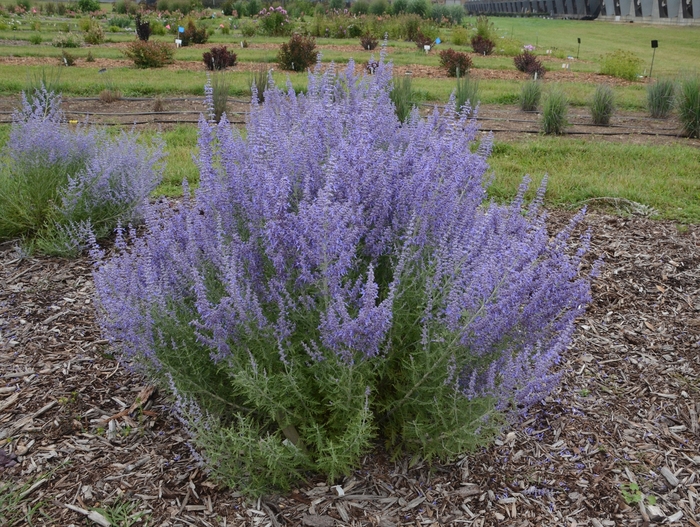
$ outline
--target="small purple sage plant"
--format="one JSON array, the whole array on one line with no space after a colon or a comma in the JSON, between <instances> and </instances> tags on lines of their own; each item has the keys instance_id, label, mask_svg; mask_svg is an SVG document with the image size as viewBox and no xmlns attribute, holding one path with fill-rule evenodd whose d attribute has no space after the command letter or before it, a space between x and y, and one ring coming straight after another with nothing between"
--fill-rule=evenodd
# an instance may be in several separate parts
<instances>
[{"instance_id":1,"label":"small purple sage plant","mask_svg":"<svg viewBox=\"0 0 700 527\"><path fill-rule=\"evenodd\" d=\"M23 93L22 108L14 113L9 139L2 154L3 164L0 173L0 239L23 238L32 245L47 253L68 255L77 253L89 246L89 240L110 234L118 224L140 221L147 198L162 179L162 145L158 142L151 147L141 144L137 134L124 132L115 137L109 137L101 131L82 125L74 127L67 123L61 108L61 96L42 87L36 90L31 100Z\"/></svg>"},{"instance_id":2,"label":"small purple sage plant","mask_svg":"<svg viewBox=\"0 0 700 527\"><path fill-rule=\"evenodd\" d=\"M102 328L125 362L150 374L171 391L210 472L219 481L252 494L288 488L309 470L324 473L331 481L356 467L360 458L381 438L393 452L449 459L490 441L502 425L548 395L559 379L551 370L570 342L575 320L589 301L589 277L579 271L589 238L571 239L581 214L561 233L549 237L542 208L544 185L530 205L525 205L526 180L512 205L488 203L485 186L491 142L487 137L474 149L478 131L472 108L438 110L422 119L415 110L403 124L397 119L391 99L392 69L382 56L373 75L355 76L352 61L344 72L311 72L306 94L269 85L262 105L253 97L245 135L240 133L223 118L218 124L200 117L199 154L200 187L175 207L157 203L145 209L146 233L119 232L116 255L108 258L96 248L95 282Z\"/></svg>"}]
</instances>

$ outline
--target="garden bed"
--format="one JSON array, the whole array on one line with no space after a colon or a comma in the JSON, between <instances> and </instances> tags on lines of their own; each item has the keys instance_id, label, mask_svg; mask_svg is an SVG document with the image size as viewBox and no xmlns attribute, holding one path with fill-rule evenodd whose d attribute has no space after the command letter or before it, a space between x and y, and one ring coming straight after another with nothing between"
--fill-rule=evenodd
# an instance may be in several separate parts
<instances>
[{"instance_id":1,"label":"garden bed","mask_svg":"<svg viewBox=\"0 0 700 527\"><path fill-rule=\"evenodd\" d=\"M0 251L0 366L3 376L0 392L1 479L25 484L26 498L15 510L8 506L9 492L0 497L0 517L38 504L46 518L34 514L36 524L91 524L79 511L102 510L103 516L114 518L119 510L147 511L148 525L475 525L550 526L573 525L646 525L659 510L680 525L698 525L699 450L700 374L700 228L626 215L622 202L619 216L590 212L585 222L593 231L593 254L605 258L601 276L593 283L593 300L562 363L563 383L544 403L533 408L521 423L505 430L495 445L450 464L410 464L409 459L389 460L381 447L365 457L361 468L339 484L344 496L317 478L289 494L251 502L208 481L186 445L187 433L168 411L168 402L157 394L128 414L147 383L112 360L94 322L90 261L23 257L8 243ZM552 230L559 230L567 221L568 213L552 211Z\"/></svg>"}]
</instances>

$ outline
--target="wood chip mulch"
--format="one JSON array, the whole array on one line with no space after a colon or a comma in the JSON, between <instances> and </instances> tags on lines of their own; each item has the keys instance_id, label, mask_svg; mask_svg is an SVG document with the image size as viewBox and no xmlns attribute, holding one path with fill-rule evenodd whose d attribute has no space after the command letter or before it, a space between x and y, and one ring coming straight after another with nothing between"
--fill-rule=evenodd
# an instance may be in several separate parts
<instances>
[{"instance_id":1,"label":"wood chip mulch","mask_svg":"<svg viewBox=\"0 0 700 527\"><path fill-rule=\"evenodd\" d=\"M21 486L25 499L9 511L0 495L0 525L27 525L24 512L38 505L42 514L34 514L31 521L39 525L110 525L110 511L128 505L134 525L185 526L433 526L644 526L656 523L700 527L700 423L700 226L685 226L641 217L590 213L585 221L592 228L594 253L605 258L604 268L593 286L594 299L561 366L564 373L562 385L520 422L505 430L494 445L449 464L392 462L379 450L365 457L359 470L333 487L315 478L287 495L250 501L209 481L187 447L187 435L169 411L168 401L114 361L94 324L90 261L23 256L8 243L0 247L0 488ZM554 210L551 224L561 228L569 215Z\"/></svg>"}]
</instances>

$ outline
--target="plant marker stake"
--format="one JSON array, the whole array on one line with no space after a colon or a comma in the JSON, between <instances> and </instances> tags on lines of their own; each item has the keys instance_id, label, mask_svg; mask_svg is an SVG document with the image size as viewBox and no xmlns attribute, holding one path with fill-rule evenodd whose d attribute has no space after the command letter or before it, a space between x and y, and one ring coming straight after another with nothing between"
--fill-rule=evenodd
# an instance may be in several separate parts
<instances>
[{"instance_id":1,"label":"plant marker stake","mask_svg":"<svg viewBox=\"0 0 700 527\"><path fill-rule=\"evenodd\" d=\"M577 57L576 55L577 60L579 59L580 47L581 43L581 39L579 37L578 40L578 44Z\"/></svg>"},{"instance_id":2,"label":"plant marker stake","mask_svg":"<svg viewBox=\"0 0 700 527\"><path fill-rule=\"evenodd\" d=\"M652 40L651 42L651 46L653 50L652 60L649 74L649 78L651 78L652 74L653 66L655 55L656 48L658 47L658 40Z\"/></svg>"}]
</instances>

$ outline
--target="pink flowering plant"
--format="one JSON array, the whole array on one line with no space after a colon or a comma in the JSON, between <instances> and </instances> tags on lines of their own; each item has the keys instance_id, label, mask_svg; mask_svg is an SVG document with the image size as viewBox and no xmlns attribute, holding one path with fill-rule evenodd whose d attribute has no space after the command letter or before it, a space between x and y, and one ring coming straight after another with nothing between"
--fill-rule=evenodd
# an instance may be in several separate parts
<instances>
[{"instance_id":1,"label":"pink flowering plant","mask_svg":"<svg viewBox=\"0 0 700 527\"><path fill-rule=\"evenodd\" d=\"M160 182L162 175L162 145L148 147L140 143L136 134L124 132L115 137L82 125L75 127L66 122L61 106L61 97L42 86L29 98L23 92L21 109L14 114L9 139L3 152L0 173L0 239L22 238L26 243L47 253L71 255L85 248L95 239L111 234L118 223L139 222L149 195Z\"/></svg>"},{"instance_id":2,"label":"pink flowering plant","mask_svg":"<svg viewBox=\"0 0 700 527\"><path fill-rule=\"evenodd\" d=\"M108 257L97 249L95 279L101 327L123 361L152 376L173 394L178 415L191 431L192 445L215 480L253 495L288 487L311 473L324 473L331 482L357 467L362 456L380 441L395 455L409 454L446 460L490 441L503 425L546 396L560 379L552 369L570 342L575 320L589 301L589 275L580 271L589 240L571 236L580 214L564 232L548 234L541 205L544 187L529 207L524 204L526 181L512 205L500 205L487 201L486 187L490 138L474 147L478 132L470 107L456 113L455 106L422 119L416 110L404 124L397 119L391 100L392 68L382 57L373 75L355 76L352 60L345 71L310 72L307 94L269 86L262 105L254 93L245 134L222 119L218 124L199 118L199 187L175 207L156 203L147 208L145 233L121 232L117 240L118 254Z\"/></svg>"},{"instance_id":3,"label":"pink flowering plant","mask_svg":"<svg viewBox=\"0 0 700 527\"><path fill-rule=\"evenodd\" d=\"M285 36L291 34L293 27L286 10L281 7L271 7L261 10L258 15L259 22L258 27L261 34L271 36Z\"/></svg>"}]
</instances>

